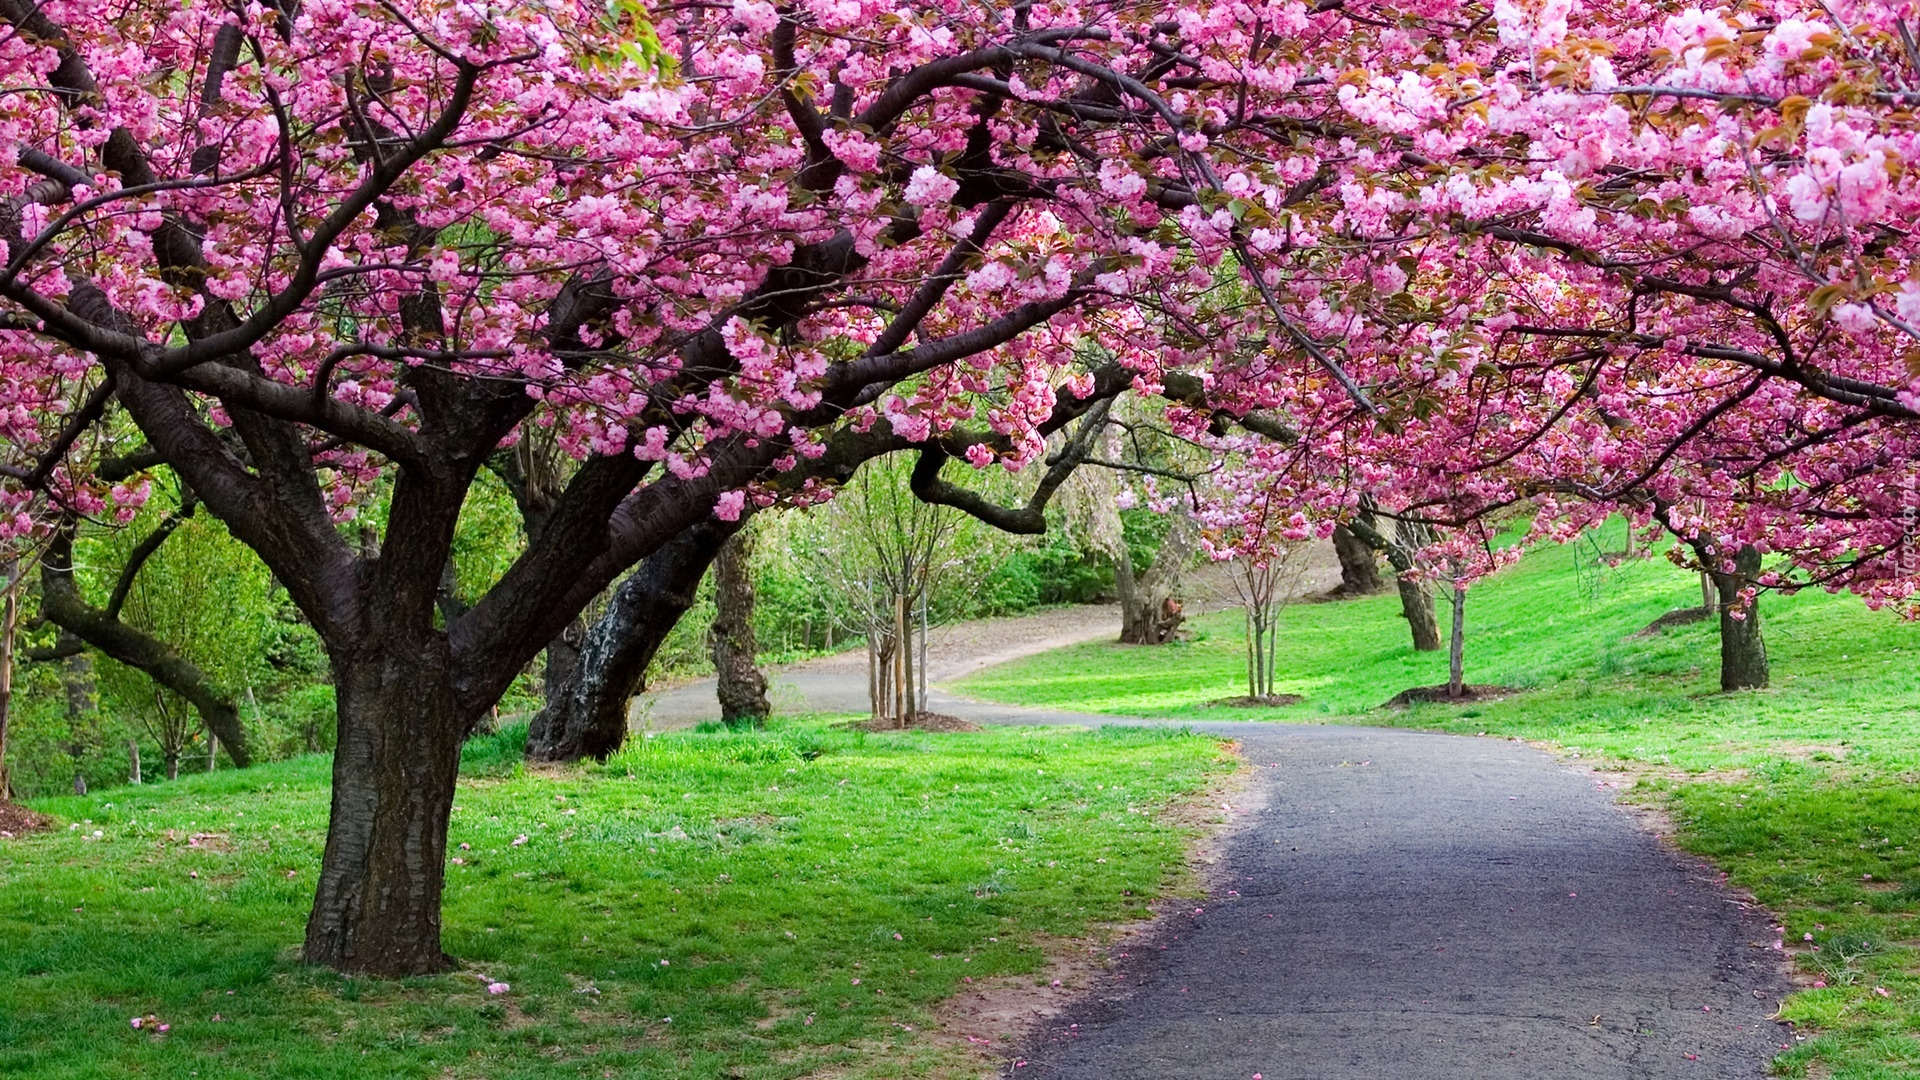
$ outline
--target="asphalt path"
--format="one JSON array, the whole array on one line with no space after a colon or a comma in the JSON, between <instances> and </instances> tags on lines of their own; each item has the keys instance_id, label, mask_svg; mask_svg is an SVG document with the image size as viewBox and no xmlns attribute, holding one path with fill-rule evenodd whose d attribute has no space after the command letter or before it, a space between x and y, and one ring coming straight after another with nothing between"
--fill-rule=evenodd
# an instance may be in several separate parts
<instances>
[{"instance_id":1,"label":"asphalt path","mask_svg":"<svg viewBox=\"0 0 1920 1080\"><path fill-rule=\"evenodd\" d=\"M1242 723L1205 726L1238 739L1258 774L1241 794L1205 902L1167 916L1157 933L1122 946L1095 991L1050 1023L1007 1074L1035 1080L1356 1080L1754 1078L1793 1035L1769 1018L1789 988L1769 920L1718 885L1718 873L1667 848L1613 801L1603 781L1518 742L1393 730Z\"/></svg>"},{"instance_id":2,"label":"asphalt path","mask_svg":"<svg viewBox=\"0 0 1920 1080\"><path fill-rule=\"evenodd\" d=\"M1614 801L1606 779L1519 742L1398 730L1252 723L1190 725L1240 742L1254 775L1230 800L1229 824L1217 840L1205 901L1170 913L1147 936L1126 938L1087 994L1054 1019L1007 1065L1006 1075L1024 1080L1662 1080L1755 1080L1793 1034L1769 1019L1790 987L1769 918L1720 886L1717 871L1671 850ZM865 672L847 663L843 670L797 669L776 676L776 703L794 712L864 712ZM934 689L930 709L987 724L1166 723L984 704ZM662 728L694 723L713 707L710 684L661 695L648 708Z\"/></svg>"}]
</instances>

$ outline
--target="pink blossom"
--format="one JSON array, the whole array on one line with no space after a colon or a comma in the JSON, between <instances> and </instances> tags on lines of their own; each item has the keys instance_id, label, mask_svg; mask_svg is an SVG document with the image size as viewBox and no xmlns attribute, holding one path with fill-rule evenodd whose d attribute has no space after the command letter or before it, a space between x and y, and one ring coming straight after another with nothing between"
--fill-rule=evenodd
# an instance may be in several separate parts
<instances>
[{"instance_id":1,"label":"pink blossom","mask_svg":"<svg viewBox=\"0 0 1920 1080\"><path fill-rule=\"evenodd\" d=\"M903 198L911 204L925 206L949 200L959 189L958 181L943 174L931 166L921 166L914 172L908 185L903 193Z\"/></svg>"}]
</instances>

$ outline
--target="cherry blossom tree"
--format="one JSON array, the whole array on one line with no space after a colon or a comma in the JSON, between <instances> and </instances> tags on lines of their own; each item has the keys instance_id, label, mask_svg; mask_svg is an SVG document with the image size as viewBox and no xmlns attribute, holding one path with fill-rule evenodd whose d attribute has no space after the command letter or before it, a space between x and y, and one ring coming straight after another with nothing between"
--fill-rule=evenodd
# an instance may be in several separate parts
<instances>
[{"instance_id":1,"label":"cherry blossom tree","mask_svg":"<svg viewBox=\"0 0 1920 1080\"><path fill-rule=\"evenodd\" d=\"M959 8L913 15L858 2L675 8L643 25L630 8L560 2L493 6L454 0L325 0L289 7L4 1L0 56L21 85L0 103L5 209L0 358L9 392L9 499L49 496L84 514L137 500L92 478L79 451L105 439L153 456L270 566L328 647L340 709L331 824L305 947L308 959L350 970L395 974L441 968L438 898L459 741L528 660L624 571L706 525L783 498L803 499L884 447L923 453L921 491L965 502L938 465L1028 467L1048 436L1099 400L1226 352L1206 313L1222 260L1247 245L1228 202L1251 194L1271 213L1321 187L1309 155L1259 192L1206 163L1215 141L1281 147L1286 132L1232 105L1243 89L1276 92L1326 80L1299 67L1357 60L1376 30L1303 7L1198 9L1169 24L1130 6ZM577 462L524 553L477 602L450 620L436 602L465 493L492 456L537 428ZM1121 358L1108 378L1080 364L1087 354Z\"/></svg>"},{"instance_id":2,"label":"cherry blossom tree","mask_svg":"<svg viewBox=\"0 0 1920 1080\"><path fill-rule=\"evenodd\" d=\"M396 975L440 969L440 889L459 742L526 664L637 564L636 602L667 596L754 510L817 498L880 453L916 452L915 494L1029 532L1073 462L1048 460L1047 440L1119 393L1165 394L1184 435L1235 440L1244 467L1284 484L1314 527L1330 527L1368 492L1403 519L1450 523L1530 502L1546 536L1620 509L1708 541L1715 560L1746 544L1784 564L1747 587L1826 582L1904 601L1915 404L1904 368L1920 287L1908 288L1910 5L1777 2L1726 12L1667 2L1363 0L889 6L863 0L608 7L571 0L316 0L290 5L0 0L0 62L13 77L0 105L0 410L8 507L46 498L66 512L114 515L139 502L141 477L110 484L88 465L104 452L152 455L273 570L328 647L340 709L332 813L304 955L346 970ZM535 435L570 461L522 555L467 609L438 603L462 504L480 469ZM956 460L1037 475L1027 506L996 506L945 475Z\"/></svg>"},{"instance_id":3,"label":"cherry blossom tree","mask_svg":"<svg viewBox=\"0 0 1920 1080\"><path fill-rule=\"evenodd\" d=\"M1678 560L1709 573L1729 602L1723 625L1723 687L1765 685L1755 595L1763 589L1852 588L1872 604L1912 607L1915 578L1915 347L1920 305L1911 226L1920 192L1912 171L1920 74L1911 3L1584 4L1555 1L1496 3L1423 69L1343 75L1341 122L1394 133L1392 161L1327 191L1339 209L1319 211L1348 243L1320 245L1313 257L1339 270L1295 287L1308 334L1337 344L1342 366L1378 410L1361 410L1330 380L1216 379L1216 386L1288 416L1300 439L1250 448L1254 467L1297 488L1297 505L1318 521L1346 520L1373 497L1400 521L1454 528L1513 506L1534 513L1533 536L1562 540L1616 512L1675 536ZM1466 581L1498 564L1489 551L1460 567Z\"/></svg>"}]
</instances>

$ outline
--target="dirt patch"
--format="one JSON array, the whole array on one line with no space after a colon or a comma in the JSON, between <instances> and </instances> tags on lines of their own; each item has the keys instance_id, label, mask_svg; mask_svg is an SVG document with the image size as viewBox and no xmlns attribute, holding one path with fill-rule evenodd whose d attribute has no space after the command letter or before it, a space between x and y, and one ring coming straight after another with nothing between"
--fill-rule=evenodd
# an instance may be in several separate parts
<instances>
[{"instance_id":1,"label":"dirt patch","mask_svg":"<svg viewBox=\"0 0 1920 1080\"><path fill-rule=\"evenodd\" d=\"M1022 1043L1045 1022L1090 988L1096 976L1106 969L1108 953L1118 943L1136 934L1138 930L1105 928L1085 938L1063 939L1036 938L1034 943L1048 954L1044 970L1030 975L973 979L935 1009L935 1025L929 1033L936 1040L979 1054L988 1067L998 1065L1003 1056Z\"/></svg>"},{"instance_id":2,"label":"dirt patch","mask_svg":"<svg viewBox=\"0 0 1920 1080\"><path fill-rule=\"evenodd\" d=\"M1204 703L1206 707L1257 708L1278 708L1294 706L1304 702L1305 698L1299 695L1289 694L1273 694L1257 696L1243 696L1219 699Z\"/></svg>"},{"instance_id":3,"label":"dirt patch","mask_svg":"<svg viewBox=\"0 0 1920 1080\"><path fill-rule=\"evenodd\" d=\"M1655 636L1670 628L1705 621L1713 617L1716 613L1704 607L1693 607L1671 610L1658 617L1631 637L1644 638Z\"/></svg>"},{"instance_id":4,"label":"dirt patch","mask_svg":"<svg viewBox=\"0 0 1920 1080\"><path fill-rule=\"evenodd\" d=\"M1350 589L1344 584L1322 591L1305 594L1298 597L1295 602L1308 603L1335 603L1378 595L1392 591L1393 585L1384 582L1378 589Z\"/></svg>"},{"instance_id":5,"label":"dirt patch","mask_svg":"<svg viewBox=\"0 0 1920 1080\"><path fill-rule=\"evenodd\" d=\"M49 816L26 808L10 802L0 801L0 839L14 839L33 833L51 830L54 826L54 819Z\"/></svg>"},{"instance_id":6,"label":"dirt patch","mask_svg":"<svg viewBox=\"0 0 1920 1080\"><path fill-rule=\"evenodd\" d=\"M1522 692L1517 688L1494 685L1464 685L1460 697L1452 696L1446 684L1412 688L1401 692L1383 704L1383 708L1403 708L1416 703L1448 703L1452 704L1498 700Z\"/></svg>"},{"instance_id":7,"label":"dirt patch","mask_svg":"<svg viewBox=\"0 0 1920 1080\"><path fill-rule=\"evenodd\" d=\"M1223 858L1226 836L1256 804L1241 804L1255 771L1240 759L1240 743L1224 742L1222 750L1240 765L1188 799L1162 808L1156 818L1199 833L1187 853L1182 876L1150 905L1154 914L1146 920L1094 926L1086 937L1062 939L1037 936L1034 942L1048 957L1041 971L1027 975L977 979L935 1008L930 1036L936 1041L973 1052L982 1064L983 1074L1004 1072L1011 1052L1027 1043L1053 1017L1097 990L1098 977L1113 967L1115 957L1160 934L1175 913L1191 909L1186 894L1209 891L1216 874L1210 869Z\"/></svg>"},{"instance_id":8,"label":"dirt patch","mask_svg":"<svg viewBox=\"0 0 1920 1080\"><path fill-rule=\"evenodd\" d=\"M946 733L959 733L978 732L983 730L981 726L951 715L932 712L918 712L910 716L904 725L893 719L877 718L844 725L847 729L871 732L884 732L905 730Z\"/></svg>"}]
</instances>

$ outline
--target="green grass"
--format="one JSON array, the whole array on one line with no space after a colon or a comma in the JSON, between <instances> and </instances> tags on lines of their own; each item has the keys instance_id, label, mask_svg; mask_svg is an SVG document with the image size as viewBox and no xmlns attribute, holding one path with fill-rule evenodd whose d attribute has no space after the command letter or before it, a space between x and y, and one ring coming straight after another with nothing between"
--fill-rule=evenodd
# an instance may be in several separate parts
<instances>
[{"instance_id":1,"label":"green grass","mask_svg":"<svg viewBox=\"0 0 1920 1080\"><path fill-rule=\"evenodd\" d=\"M692 1077L923 1076L965 1069L965 1051L926 1035L931 1009L970 980L1031 976L1043 968L1042 941L1146 914L1149 900L1178 884L1186 833L1161 812L1232 766L1216 741L1179 732L998 730L975 735L866 735L800 722L763 734L685 734L646 740L603 766L532 775L517 766L518 729L470 745L452 824L444 942L464 968L444 976L389 982L341 977L295 961L324 831L328 763L321 757L34 804L62 819L57 832L0 844L0 1075L10 1078L157 1077ZM151 1016L170 1030L132 1029L130 1018ZM510 993L488 995L482 976L511 984Z\"/></svg>"},{"instance_id":2,"label":"green grass","mask_svg":"<svg viewBox=\"0 0 1920 1080\"><path fill-rule=\"evenodd\" d=\"M1158 649L1089 643L984 671L959 687L977 698L1122 715L1395 725L1542 742L1599 767L1633 770L1628 798L1663 804L1675 817L1682 846L1713 859L1782 918L1785 942L1805 980L1827 983L1791 996L1782 1014L1818 1033L1775 1062L1781 1075L1873 1080L1920 1077L1920 677L1920 628L1847 597L1812 593L1762 599L1774 685L1760 692L1718 693L1718 632L1705 622L1642 638L1633 635L1665 610L1699 603L1698 579L1657 558L1601 565L1594 552L1621 547L1617 528L1605 543L1540 549L1468 594L1468 681L1521 687L1527 692L1495 702L1379 709L1398 690L1445 681L1445 653L1413 654L1395 595L1330 604L1295 604L1281 615L1278 689L1307 697L1301 706L1260 712L1208 707L1205 702L1244 693L1243 631L1236 612L1199 617L1192 641Z\"/></svg>"}]
</instances>

